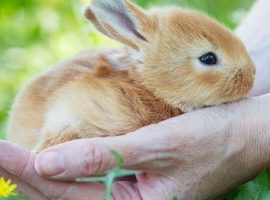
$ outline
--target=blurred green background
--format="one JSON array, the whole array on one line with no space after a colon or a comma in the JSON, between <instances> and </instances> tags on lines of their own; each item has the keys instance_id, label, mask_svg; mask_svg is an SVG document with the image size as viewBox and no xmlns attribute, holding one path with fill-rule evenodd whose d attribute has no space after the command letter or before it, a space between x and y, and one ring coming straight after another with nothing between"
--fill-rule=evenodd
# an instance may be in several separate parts
<instances>
[{"instance_id":1,"label":"blurred green background","mask_svg":"<svg viewBox=\"0 0 270 200\"><path fill-rule=\"evenodd\" d=\"M63 59L90 47L99 47L108 45L118 45L97 33L95 29L83 18L83 7L87 0L4 0L0 0L0 101L0 138L5 139L6 124L9 110L16 93L23 84L36 74ZM144 7L150 7L154 5L166 4L170 5L175 4L200 10L208 14L233 29L241 22L254 0L134 0L140 5ZM265 191L270 200L270 175L265 173L259 176L255 181L250 182L231 192L221 199L255 199L259 200L258 191Z\"/></svg>"},{"instance_id":2,"label":"blurred green background","mask_svg":"<svg viewBox=\"0 0 270 200\"><path fill-rule=\"evenodd\" d=\"M117 45L97 33L93 27L83 18L83 7L87 0L42 0L0 0L0 97L0 139L5 137L6 124L9 110L15 95L19 88L28 80L36 74L52 65L62 59L77 53L82 50L91 47L98 47L108 45ZM230 28L234 29L244 16L254 1L255 0L135 0L138 4L144 7L150 7L154 5L167 4L169 5L174 4L186 7L189 7L201 10L216 18Z\"/></svg>"}]
</instances>

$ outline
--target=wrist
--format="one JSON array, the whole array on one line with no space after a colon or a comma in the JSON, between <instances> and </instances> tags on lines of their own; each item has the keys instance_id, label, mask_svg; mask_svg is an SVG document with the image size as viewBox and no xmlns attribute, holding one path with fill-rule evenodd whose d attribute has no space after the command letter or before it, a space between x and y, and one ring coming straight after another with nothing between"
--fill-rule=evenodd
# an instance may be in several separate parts
<instances>
[{"instance_id":1,"label":"wrist","mask_svg":"<svg viewBox=\"0 0 270 200\"><path fill-rule=\"evenodd\" d=\"M239 124L238 130L239 128L241 133L237 138L243 145L243 161L242 165L247 169L249 173L255 175L264 169L270 167L270 95L263 95L265 96L255 97L247 100L243 102L242 108L246 109L241 111L243 112L239 112L239 117L241 117L238 123L233 124Z\"/></svg>"},{"instance_id":2,"label":"wrist","mask_svg":"<svg viewBox=\"0 0 270 200\"><path fill-rule=\"evenodd\" d=\"M254 126L255 127L260 127L253 131L254 137L255 135L258 140L258 150L261 155L261 160L263 164L264 168L266 168L270 167L270 94L269 94L254 98L257 102L257 111L258 115L255 114L257 124L256 122Z\"/></svg>"}]
</instances>

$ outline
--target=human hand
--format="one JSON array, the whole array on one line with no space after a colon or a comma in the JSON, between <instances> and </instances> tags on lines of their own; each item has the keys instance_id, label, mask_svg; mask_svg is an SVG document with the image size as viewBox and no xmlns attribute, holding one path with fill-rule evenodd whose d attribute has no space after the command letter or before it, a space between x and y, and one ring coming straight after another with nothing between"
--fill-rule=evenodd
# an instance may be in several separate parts
<instances>
[{"instance_id":1,"label":"human hand","mask_svg":"<svg viewBox=\"0 0 270 200\"><path fill-rule=\"evenodd\" d=\"M269 66L270 46L270 39L269 35L270 33L270 26L267 22L266 24L264 19L268 19L270 16L269 8L270 10L270 2L267 0L257 0L252 7L245 18L237 28L235 32L240 38L242 40L251 56L256 64L256 75L254 84L253 88L248 96L256 96L268 93L270 92L270 87L269 74L270 70Z\"/></svg>"},{"instance_id":2,"label":"human hand","mask_svg":"<svg viewBox=\"0 0 270 200\"><path fill-rule=\"evenodd\" d=\"M136 176L137 180L133 182L116 182L113 187L113 196L115 200L137 199L144 200L170 200L176 193L180 199L211 199L250 179L263 169L269 166L270 140L270 94L235 103L209 108L185 114L158 124L149 126L124 136L76 140L52 147L39 154L35 161L35 168L41 176L55 180L73 180L78 177L90 176L104 172L114 166L114 160L110 152L112 149L118 151L124 158L124 168L138 169L146 172ZM65 199L73 199L66 194Z\"/></svg>"},{"instance_id":3,"label":"human hand","mask_svg":"<svg viewBox=\"0 0 270 200\"><path fill-rule=\"evenodd\" d=\"M11 180L18 185L18 191L22 193L29 200L53 200L57 199L66 200L76 200L74 199L87 200L91 199L96 200L104 200L104 186L99 183L86 183L64 182L59 182L51 180L47 180L38 176L34 168L34 162L36 155L14 144L9 143L4 141L0 141L0 177L4 177ZM114 190L114 192L118 192L117 186Z\"/></svg>"}]
</instances>

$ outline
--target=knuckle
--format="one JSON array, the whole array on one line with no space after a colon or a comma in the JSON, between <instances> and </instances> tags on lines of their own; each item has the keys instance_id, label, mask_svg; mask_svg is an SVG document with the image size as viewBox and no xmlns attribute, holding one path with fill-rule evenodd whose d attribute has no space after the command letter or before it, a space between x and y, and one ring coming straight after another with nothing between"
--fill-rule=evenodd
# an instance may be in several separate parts
<instances>
[{"instance_id":1,"label":"knuckle","mask_svg":"<svg viewBox=\"0 0 270 200\"><path fill-rule=\"evenodd\" d=\"M111 160L112 160L109 149L105 145L101 143L91 142L86 149L83 150L81 154L81 161L80 170L82 175L90 175L103 172L103 171L108 169L111 165Z\"/></svg>"},{"instance_id":2,"label":"knuckle","mask_svg":"<svg viewBox=\"0 0 270 200\"><path fill-rule=\"evenodd\" d=\"M32 155L27 155L27 157L25 157L25 161L23 165L22 166L21 171L18 172L18 178L25 179L23 178L29 175L29 167L30 169L33 164L33 160L31 158ZM16 174L15 172L14 174Z\"/></svg>"}]
</instances>

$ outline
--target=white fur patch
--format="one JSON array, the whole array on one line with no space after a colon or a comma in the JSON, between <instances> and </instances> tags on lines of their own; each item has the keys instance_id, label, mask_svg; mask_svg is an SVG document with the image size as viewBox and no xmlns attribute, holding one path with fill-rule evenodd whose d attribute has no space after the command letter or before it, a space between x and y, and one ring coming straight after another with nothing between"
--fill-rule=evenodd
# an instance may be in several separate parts
<instances>
[{"instance_id":1,"label":"white fur patch","mask_svg":"<svg viewBox=\"0 0 270 200\"><path fill-rule=\"evenodd\" d=\"M44 127L44 128L46 131L47 132L54 133L58 133L58 132L63 130L63 128L68 127L75 127L79 122L79 121L69 110L69 106L64 102L57 102L49 109L45 116Z\"/></svg>"}]
</instances>

